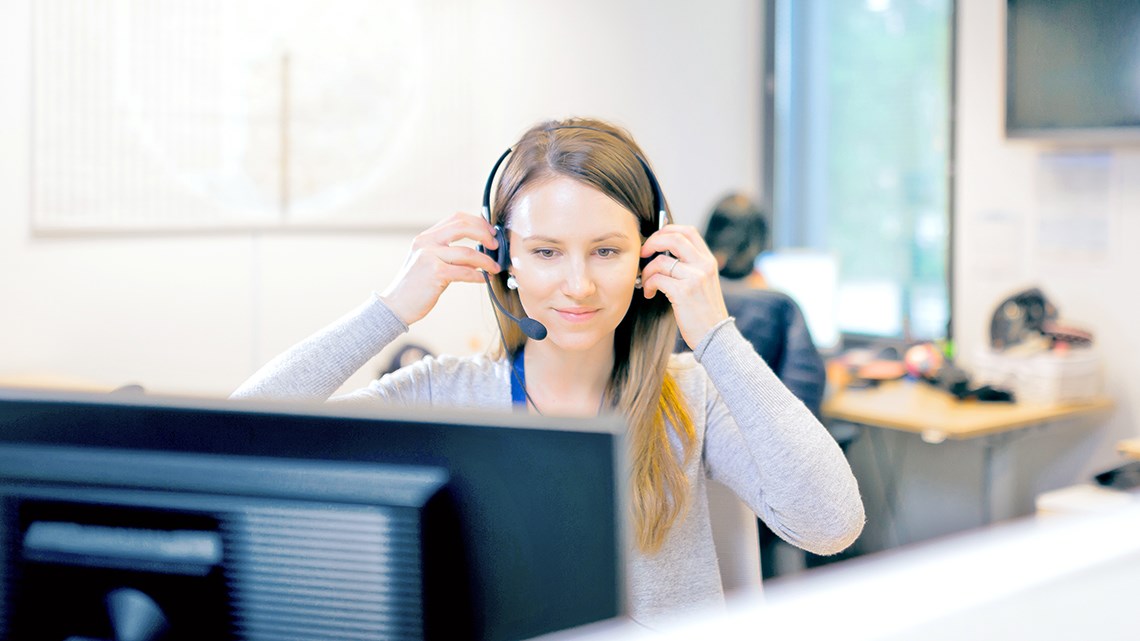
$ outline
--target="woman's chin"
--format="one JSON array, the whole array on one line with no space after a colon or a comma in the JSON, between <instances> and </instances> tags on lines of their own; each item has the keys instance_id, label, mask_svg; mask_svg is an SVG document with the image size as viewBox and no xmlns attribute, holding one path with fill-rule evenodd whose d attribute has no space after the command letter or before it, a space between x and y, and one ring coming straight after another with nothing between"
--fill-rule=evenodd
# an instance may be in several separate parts
<instances>
[{"instance_id":1,"label":"woman's chin","mask_svg":"<svg viewBox=\"0 0 1140 641\"><path fill-rule=\"evenodd\" d=\"M558 328L551 328L546 341L564 351L582 352L589 351L598 347L601 343L608 341L607 345L612 345L613 333L602 335L597 332L588 332L576 331Z\"/></svg>"}]
</instances>

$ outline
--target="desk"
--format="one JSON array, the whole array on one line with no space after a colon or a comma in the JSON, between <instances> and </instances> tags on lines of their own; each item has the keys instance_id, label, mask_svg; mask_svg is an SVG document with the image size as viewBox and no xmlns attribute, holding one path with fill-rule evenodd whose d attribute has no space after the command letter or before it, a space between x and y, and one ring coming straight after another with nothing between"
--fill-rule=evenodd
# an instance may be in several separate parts
<instances>
[{"instance_id":1,"label":"desk","mask_svg":"<svg viewBox=\"0 0 1140 641\"><path fill-rule=\"evenodd\" d=\"M822 413L829 425L852 424L870 436L870 452L864 452L864 477L861 483L877 478L881 499L896 545L991 523L997 518L1009 518L1032 513L1037 488L1032 487L1034 482L1014 477L1030 474L1011 462L1016 455L1034 459L1035 467L1047 467L1051 460L1041 454L1045 449L1039 442L1028 448L1029 453L1010 454L1009 443L1037 428L1060 422L1074 423L1112 409L1113 401L1102 397L1081 404L1047 405L962 401L926 383L894 380L869 389L850 389L834 394L823 402ZM912 501L911 520L928 529L926 536L906 537L899 516L899 480L906 463L911 463L914 491L922 494ZM997 497L1000 509L995 509L995 478L1003 474L1002 494ZM937 451L914 444L913 435L918 435L924 443L938 445ZM976 487L981 500L962 498L975 492L962 486ZM888 452L892 438L895 455Z\"/></svg>"},{"instance_id":2,"label":"desk","mask_svg":"<svg viewBox=\"0 0 1140 641\"><path fill-rule=\"evenodd\" d=\"M114 388L87 380L71 377L52 375L39 375L5 376L0 375L0 387L65 391L92 392L112 392Z\"/></svg>"},{"instance_id":3,"label":"desk","mask_svg":"<svg viewBox=\"0 0 1140 641\"><path fill-rule=\"evenodd\" d=\"M1005 432L1057 420L1109 410L1114 406L1110 399L1101 397L1085 403L1047 406L1016 403L985 403L974 401L960 401L951 395L928 384L909 381L892 381L873 388L841 391L824 401L821 412L827 419L917 433L927 442L936 443L946 439L967 439ZM1137 456L1140 457L1140 439L1136 439Z\"/></svg>"},{"instance_id":4,"label":"desk","mask_svg":"<svg viewBox=\"0 0 1140 641\"><path fill-rule=\"evenodd\" d=\"M1131 438L1119 441L1117 445L1117 451L1120 453L1133 459L1140 459L1140 438Z\"/></svg>"}]
</instances>

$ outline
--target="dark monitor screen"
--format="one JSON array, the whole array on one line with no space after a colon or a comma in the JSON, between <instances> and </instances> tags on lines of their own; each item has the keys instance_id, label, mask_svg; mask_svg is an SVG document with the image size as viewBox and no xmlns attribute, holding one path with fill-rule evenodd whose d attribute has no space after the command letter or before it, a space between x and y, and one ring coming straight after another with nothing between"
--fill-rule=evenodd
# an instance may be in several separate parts
<instances>
[{"instance_id":1,"label":"dark monitor screen","mask_svg":"<svg viewBox=\"0 0 1140 641\"><path fill-rule=\"evenodd\" d=\"M1049 139L1056 141L1093 142L1140 141L1140 3L1130 0L1007 0L1006 83L1006 131L1012 137Z\"/></svg>"},{"instance_id":2,"label":"dark monitor screen","mask_svg":"<svg viewBox=\"0 0 1140 641\"><path fill-rule=\"evenodd\" d=\"M397 410L335 405L304 405L0 391L0 638L9 639L447 639L521 639L620 615L624 607L621 424L618 418L592 420L544 419L525 415Z\"/></svg>"}]
</instances>

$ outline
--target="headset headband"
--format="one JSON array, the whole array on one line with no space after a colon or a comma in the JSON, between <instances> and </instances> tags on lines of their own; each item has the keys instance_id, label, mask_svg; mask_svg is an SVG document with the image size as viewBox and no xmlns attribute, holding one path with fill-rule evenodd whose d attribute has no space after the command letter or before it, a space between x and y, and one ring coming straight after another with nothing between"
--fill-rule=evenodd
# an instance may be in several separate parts
<instances>
[{"instance_id":1,"label":"headset headband","mask_svg":"<svg viewBox=\"0 0 1140 641\"><path fill-rule=\"evenodd\" d=\"M668 215L665 209L664 198L658 181L644 158L634 150L629 148L641 165L651 186L654 196L653 206L658 215L657 226L658 231L668 223ZM490 197L494 179L500 166L512 151L513 147L503 152L494 164L485 186L482 202L482 213L487 221L491 223ZM546 129L547 132L562 129L583 129L603 133L614 137L628 146L628 143L615 133L604 129L582 125L563 125Z\"/></svg>"}]
</instances>

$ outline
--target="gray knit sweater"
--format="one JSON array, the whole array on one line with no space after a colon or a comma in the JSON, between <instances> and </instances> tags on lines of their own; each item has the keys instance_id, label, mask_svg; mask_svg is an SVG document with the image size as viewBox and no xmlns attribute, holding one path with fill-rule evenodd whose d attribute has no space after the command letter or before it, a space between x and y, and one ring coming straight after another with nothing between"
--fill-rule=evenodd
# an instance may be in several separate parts
<instances>
[{"instance_id":1,"label":"gray knit sweater","mask_svg":"<svg viewBox=\"0 0 1140 641\"><path fill-rule=\"evenodd\" d=\"M849 546L861 532L865 514L856 482L836 442L803 404L784 387L729 319L712 329L692 354L673 355L669 367L684 395L694 422L700 456L692 456L684 471L691 487L690 506L684 518L673 525L660 552L649 555L629 550L630 616L644 623L694 607L723 602L723 593L714 549L705 490L706 477L730 486L781 538L816 554L833 554ZM268 363L233 393L235 397L328 399L352 374L408 328L374 295L364 304ZM510 368L506 362L482 356L428 358L338 398L403 404L511 410ZM680 443L671 430L675 451L680 451Z\"/></svg>"}]
</instances>

